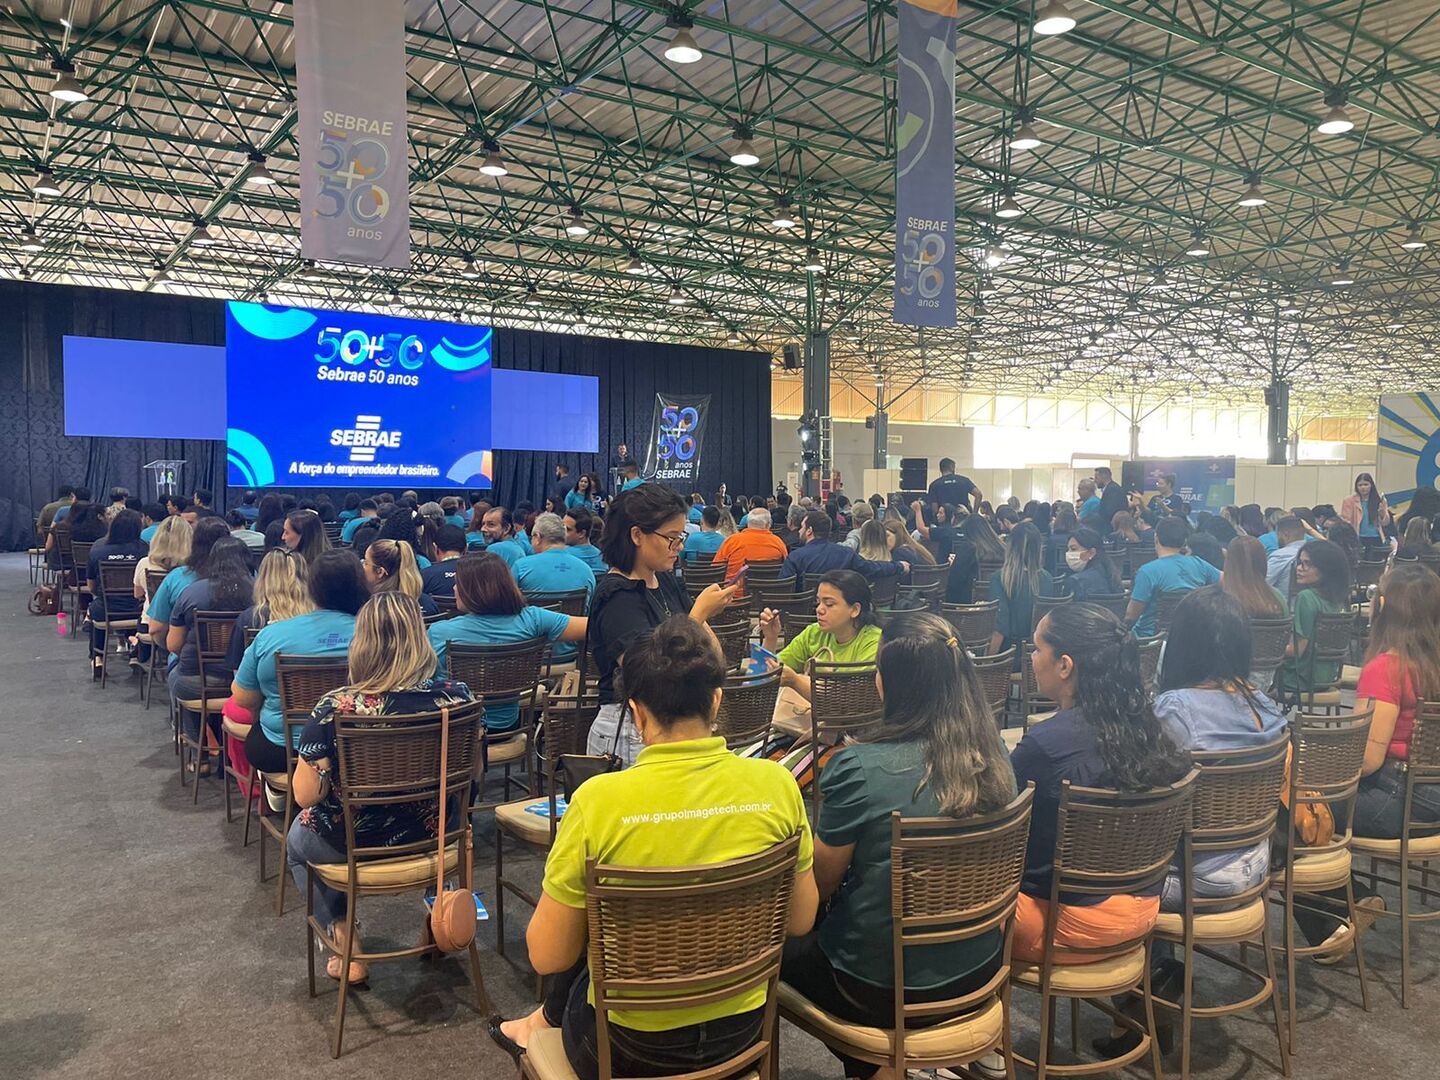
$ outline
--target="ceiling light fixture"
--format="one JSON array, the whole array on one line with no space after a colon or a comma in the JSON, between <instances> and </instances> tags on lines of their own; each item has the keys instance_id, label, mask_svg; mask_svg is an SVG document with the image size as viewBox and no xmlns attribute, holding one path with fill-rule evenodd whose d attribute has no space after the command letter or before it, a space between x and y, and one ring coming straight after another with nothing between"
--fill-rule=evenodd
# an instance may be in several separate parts
<instances>
[{"instance_id":1,"label":"ceiling light fixture","mask_svg":"<svg viewBox=\"0 0 1440 1080\"><path fill-rule=\"evenodd\" d=\"M298 279L311 282L323 280L324 275L313 259L304 259L296 275Z\"/></svg>"},{"instance_id":2,"label":"ceiling light fixture","mask_svg":"<svg viewBox=\"0 0 1440 1080\"><path fill-rule=\"evenodd\" d=\"M636 276L641 276L648 273L648 268L638 255L632 255L625 269L625 273Z\"/></svg>"},{"instance_id":3,"label":"ceiling light fixture","mask_svg":"<svg viewBox=\"0 0 1440 1080\"><path fill-rule=\"evenodd\" d=\"M392 307L398 307L403 306L403 299L397 287L392 289L388 298L388 304Z\"/></svg>"},{"instance_id":4,"label":"ceiling light fixture","mask_svg":"<svg viewBox=\"0 0 1440 1080\"><path fill-rule=\"evenodd\" d=\"M154 285L158 286L170 283L173 279L165 267L163 263L157 260L154 264L154 268L155 272L152 281Z\"/></svg>"},{"instance_id":5,"label":"ceiling light fixture","mask_svg":"<svg viewBox=\"0 0 1440 1080\"><path fill-rule=\"evenodd\" d=\"M1261 176L1257 173L1251 173L1246 177L1247 189L1238 201L1238 206L1250 208L1266 205L1267 201L1261 189Z\"/></svg>"},{"instance_id":6,"label":"ceiling light fixture","mask_svg":"<svg viewBox=\"0 0 1440 1080\"><path fill-rule=\"evenodd\" d=\"M703 58L703 54L693 34L693 21L689 15L678 7L671 11L667 20L667 27L676 31L664 51L665 58L672 63L684 65L698 62Z\"/></svg>"},{"instance_id":7,"label":"ceiling light fixture","mask_svg":"<svg viewBox=\"0 0 1440 1080\"><path fill-rule=\"evenodd\" d=\"M681 306L686 305L690 302L690 298L683 292L677 283L672 289L667 299L667 303L673 306Z\"/></svg>"},{"instance_id":8,"label":"ceiling light fixture","mask_svg":"<svg viewBox=\"0 0 1440 1080\"><path fill-rule=\"evenodd\" d=\"M26 226L22 231L21 235L20 250L29 253L38 253L46 250L34 227Z\"/></svg>"},{"instance_id":9,"label":"ceiling light fixture","mask_svg":"<svg viewBox=\"0 0 1440 1080\"><path fill-rule=\"evenodd\" d=\"M995 245L987 248L984 257L985 265L992 269L1000 268L1010 257L1010 251L1002 245Z\"/></svg>"},{"instance_id":10,"label":"ceiling light fixture","mask_svg":"<svg viewBox=\"0 0 1440 1080\"><path fill-rule=\"evenodd\" d=\"M252 149L247 156L248 165L244 181L247 184L258 187L269 187L276 185L276 180L266 166L266 156Z\"/></svg>"},{"instance_id":11,"label":"ceiling light fixture","mask_svg":"<svg viewBox=\"0 0 1440 1080\"><path fill-rule=\"evenodd\" d=\"M533 306L541 305L542 301L537 285L531 284L527 288L524 302L528 305Z\"/></svg>"},{"instance_id":12,"label":"ceiling light fixture","mask_svg":"<svg viewBox=\"0 0 1440 1080\"><path fill-rule=\"evenodd\" d=\"M49 92L51 97L66 104L82 103L88 100L88 94L75 77L75 69L72 63L67 60L57 58L51 62L51 70L57 76Z\"/></svg>"},{"instance_id":13,"label":"ceiling light fixture","mask_svg":"<svg viewBox=\"0 0 1440 1080\"><path fill-rule=\"evenodd\" d=\"M56 197L62 194L52 170L43 167L39 172L31 188L35 195L43 197Z\"/></svg>"},{"instance_id":14,"label":"ceiling light fixture","mask_svg":"<svg viewBox=\"0 0 1440 1080\"><path fill-rule=\"evenodd\" d=\"M1342 287L1354 284L1355 280L1349 269L1349 258L1341 258L1337 264L1335 273L1330 277L1329 284L1333 286Z\"/></svg>"},{"instance_id":15,"label":"ceiling light fixture","mask_svg":"<svg viewBox=\"0 0 1440 1080\"><path fill-rule=\"evenodd\" d=\"M1317 125L1317 132L1324 135L1339 135L1350 131L1356 126L1346 107L1348 96L1344 90L1336 88L1326 94L1324 101L1329 108L1326 114Z\"/></svg>"},{"instance_id":16,"label":"ceiling light fixture","mask_svg":"<svg viewBox=\"0 0 1440 1080\"><path fill-rule=\"evenodd\" d=\"M1150 284L1153 289L1168 289L1170 286L1169 278L1164 269L1157 269L1152 275Z\"/></svg>"},{"instance_id":17,"label":"ceiling light fixture","mask_svg":"<svg viewBox=\"0 0 1440 1080\"><path fill-rule=\"evenodd\" d=\"M1009 145L1012 150L1028 151L1039 148L1042 142L1028 118L1022 119L1017 114L1017 119L1020 120L1019 126L1015 129L1010 138Z\"/></svg>"},{"instance_id":18,"label":"ceiling light fixture","mask_svg":"<svg viewBox=\"0 0 1440 1080\"><path fill-rule=\"evenodd\" d=\"M788 229L796 227L797 221L792 213L792 202L789 196L780 196L777 201L777 205L771 223L773 227L781 229Z\"/></svg>"},{"instance_id":19,"label":"ceiling light fixture","mask_svg":"<svg viewBox=\"0 0 1440 1080\"><path fill-rule=\"evenodd\" d=\"M732 164L744 167L751 167L757 165L760 159L756 152L752 141L753 133L747 126L739 125L734 130L734 136L737 142L729 157Z\"/></svg>"},{"instance_id":20,"label":"ceiling light fixture","mask_svg":"<svg viewBox=\"0 0 1440 1080\"><path fill-rule=\"evenodd\" d=\"M566 233L573 237L582 237L588 234L590 229L586 222L579 205L571 206L568 222L565 227Z\"/></svg>"},{"instance_id":21,"label":"ceiling light fixture","mask_svg":"<svg viewBox=\"0 0 1440 1080\"><path fill-rule=\"evenodd\" d=\"M1012 219L1022 216L1025 211L1015 200L1012 192L1006 192L995 212L996 217L1004 219Z\"/></svg>"},{"instance_id":22,"label":"ceiling light fixture","mask_svg":"<svg viewBox=\"0 0 1440 1080\"><path fill-rule=\"evenodd\" d=\"M1295 298L1292 296L1286 298L1280 309L1280 314L1284 316L1292 316L1299 315L1302 310Z\"/></svg>"},{"instance_id":23,"label":"ceiling light fixture","mask_svg":"<svg viewBox=\"0 0 1440 1080\"><path fill-rule=\"evenodd\" d=\"M1037 7L1033 27L1035 33L1044 36L1052 36L1066 33L1076 27L1076 21L1063 0L1043 0Z\"/></svg>"},{"instance_id":24,"label":"ceiling light fixture","mask_svg":"<svg viewBox=\"0 0 1440 1080\"><path fill-rule=\"evenodd\" d=\"M193 244L200 246L212 246L218 243L218 239L209 229L204 219L196 217L192 223L193 228L190 239Z\"/></svg>"},{"instance_id":25,"label":"ceiling light fixture","mask_svg":"<svg viewBox=\"0 0 1440 1080\"><path fill-rule=\"evenodd\" d=\"M480 271L474 258L470 253L466 253L462 256L461 265L460 276L467 280L476 280L480 275Z\"/></svg>"},{"instance_id":26,"label":"ceiling light fixture","mask_svg":"<svg viewBox=\"0 0 1440 1080\"><path fill-rule=\"evenodd\" d=\"M484 175L497 178L507 175L509 171L505 163L499 144L492 140L486 140L483 145L486 156L479 170Z\"/></svg>"},{"instance_id":27,"label":"ceiling light fixture","mask_svg":"<svg viewBox=\"0 0 1440 1080\"><path fill-rule=\"evenodd\" d=\"M1406 250L1421 250L1427 247L1427 241L1422 237L1419 223L1412 223L1406 236L1400 246Z\"/></svg>"},{"instance_id":28,"label":"ceiling light fixture","mask_svg":"<svg viewBox=\"0 0 1440 1080\"><path fill-rule=\"evenodd\" d=\"M1202 257L1210 254L1210 246L1203 229L1196 229L1192 234L1192 238L1185 250L1185 255L1193 257Z\"/></svg>"},{"instance_id":29,"label":"ceiling light fixture","mask_svg":"<svg viewBox=\"0 0 1440 1080\"><path fill-rule=\"evenodd\" d=\"M810 246L807 250L805 260L802 266L803 270L810 273L823 273L825 269L824 264L821 260L820 254L817 248Z\"/></svg>"}]
</instances>

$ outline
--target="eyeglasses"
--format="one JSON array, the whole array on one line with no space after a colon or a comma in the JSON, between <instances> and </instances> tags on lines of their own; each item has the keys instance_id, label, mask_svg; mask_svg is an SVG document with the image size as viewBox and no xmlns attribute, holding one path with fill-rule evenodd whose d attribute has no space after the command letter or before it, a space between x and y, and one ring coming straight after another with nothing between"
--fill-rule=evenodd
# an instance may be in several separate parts
<instances>
[{"instance_id":1,"label":"eyeglasses","mask_svg":"<svg viewBox=\"0 0 1440 1080\"><path fill-rule=\"evenodd\" d=\"M665 540L671 549L677 549L683 546L686 537L686 533L670 534L658 532L652 532L648 535L653 535Z\"/></svg>"},{"instance_id":2,"label":"eyeglasses","mask_svg":"<svg viewBox=\"0 0 1440 1080\"><path fill-rule=\"evenodd\" d=\"M1307 559L1297 559L1295 563L1297 568L1313 569L1315 564L1311 561Z\"/></svg>"}]
</instances>

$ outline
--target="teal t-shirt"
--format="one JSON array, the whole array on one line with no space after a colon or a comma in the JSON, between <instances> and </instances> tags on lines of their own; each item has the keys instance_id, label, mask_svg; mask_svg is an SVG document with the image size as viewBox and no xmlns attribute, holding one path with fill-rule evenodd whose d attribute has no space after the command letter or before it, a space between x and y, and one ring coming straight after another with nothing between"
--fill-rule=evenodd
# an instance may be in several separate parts
<instances>
[{"instance_id":1,"label":"teal t-shirt","mask_svg":"<svg viewBox=\"0 0 1440 1080\"><path fill-rule=\"evenodd\" d=\"M822 803L815 836L831 847L855 846L851 863L819 929L819 946L833 965L855 979L876 987L893 987L891 864L891 812L898 811L908 817L934 817L940 814L939 802L929 788L918 788L924 772L923 744L918 740L851 744L837 752L821 772ZM910 990L933 989L955 981L989 963L1002 947L999 930L962 942L911 947L906 949L906 984Z\"/></svg>"},{"instance_id":2,"label":"teal t-shirt","mask_svg":"<svg viewBox=\"0 0 1440 1080\"><path fill-rule=\"evenodd\" d=\"M508 539L487 545L485 550L502 558L512 569L519 560L529 555L524 546L514 539Z\"/></svg>"},{"instance_id":3,"label":"teal t-shirt","mask_svg":"<svg viewBox=\"0 0 1440 1080\"><path fill-rule=\"evenodd\" d=\"M537 607L527 607L516 615L492 615L466 614L438 622L428 627L428 636L438 658L436 678L449 678L448 646L452 643L488 645L514 644L542 637L554 642L564 633L569 621L568 616ZM511 704L485 709L486 730L497 733L513 730L519 723L519 705Z\"/></svg>"},{"instance_id":4,"label":"teal t-shirt","mask_svg":"<svg viewBox=\"0 0 1440 1080\"><path fill-rule=\"evenodd\" d=\"M460 528L463 530L466 526L465 519L456 513L455 515L448 515L443 519L446 523Z\"/></svg>"},{"instance_id":5,"label":"teal t-shirt","mask_svg":"<svg viewBox=\"0 0 1440 1080\"><path fill-rule=\"evenodd\" d=\"M198 579L195 573L189 566L180 566L171 570L157 588L148 608L148 617L153 621L168 624L175 601L186 588Z\"/></svg>"},{"instance_id":6,"label":"teal t-shirt","mask_svg":"<svg viewBox=\"0 0 1440 1080\"><path fill-rule=\"evenodd\" d=\"M567 550L569 554L578 559L590 568L594 574L602 574L608 572L608 567L598 549L587 542L586 544L570 546Z\"/></svg>"},{"instance_id":7,"label":"teal t-shirt","mask_svg":"<svg viewBox=\"0 0 1440 1080\"><path fill-rule=\"evenodd\" d=\"M695 561L698 556L706 554L713 556L725 539L724 535L718 531L706 532L702 531L688 534L685 540L681 555L682 559L687 562Z\"/></svg>"},{"instance_id":8,"label":"teal t-shirt","mask_svg":"<svg viewBox=\"0 0 1440 1080\"><path fill-rule=\"evenodd\" d=\"M370 521L376 521L379 519L373 517L355 517L345 522L341 531L341 541L347 543L352 543L355 534L361 526Z\"/></svg>"},{"instance_id":9,"label":"teal t-shirt","mask_svg":"<svg viewBox=\"0 0 1440 1080\"><path fill-rule=\"evenodd\" d=\"M622 492L631 490L641 485L645 481L641 478L638 477L633 479L629 480L622 484L621 490Z\"/></svg>"},{"instance_id":10,"label":"teal t-shirt","mask_svg":"<svg viewBox=\"0 0 1440 1080\"><path fill-rule=\"evenodd\" d=\"M512 566L514 577L522 592L529 594L570 592L582 589L587 593L587 608L595 586L595 573L582 561L569 553L569 549L554 548L519 560Z\"/></svg>"},{"instance_id":11,"label":"teal t-shirt","mask_svg":"<svg viewBox=\"0 0 1440 1080\"><path fill-rule=\"evenodd\" d=\"M159 527L159 522L146 527L140 532L140 539L148 544L151 542Z\"/></svg>"},{"instance_id":12,"label":"teal t-shirt","mask_svg":"<svg viewBox=\"0 0 1440 1080\"><path fill-rule=\"evenodd\" d=\"M265 626L245 651L234 679L243 689L260 691L264 698L259 719L265 735L274 745L283 745L284 730L275 665L275 655L347 655L354 631L355 617L341 612L321 609Z\"/></svg>"},{"instance_id":13,"label":"teal t-shirt","mask_svg":"<svg viewBox=\"0 0 1440 1080\"><path fill-rule=\"evenodd\" d=\"M1185 592L1220 582L1220 571L1204 560L1192 555L1179 554L1156 559L1141 566L1136 573L1130 600L1147 605L1145 610L1135 623L1134 632L1136 637L1152 637L1156 632L1154 600L1160 593Z\"/></svg>"}]
</instances>

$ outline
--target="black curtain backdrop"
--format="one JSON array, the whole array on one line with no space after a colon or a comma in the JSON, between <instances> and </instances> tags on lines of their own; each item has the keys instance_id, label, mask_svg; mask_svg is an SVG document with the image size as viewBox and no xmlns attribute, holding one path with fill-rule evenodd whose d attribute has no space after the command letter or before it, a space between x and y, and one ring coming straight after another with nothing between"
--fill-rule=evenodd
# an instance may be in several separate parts
<instances>
[{"instance_id":1,"label":"black curtain backdrop","mask_svg":"<svg viewBox=\"0 0 1440 1080\"><path fill-rule=\"evenodd\" d=\"M120 484L149 502L154 488L142 465L158 458L184 459L183 485L215 491L220 509L238 502L238 490L225 488L225 449L223 441L67 437L64 433L62 337L72 335L210 345L224 344L225 324L222 300L0 281L0 309L8 313L8 330L0 339L0 551L28 547L34 517L61 483L85 484L98 496ZM770 488L770 374L768 357L758 353L512 330L496 329L494 361L497 367L599 377L599 452L592 455L498 450L495 455L495 491L508 505L527 498L539 505L560 460L577 472L596 472L606 485L615 445L625 442L643 466L656 393L712 395L698 487L709 495L723 478L731 492L764 492ZM155 386L155 395L185 409L185 387ZM347 488L327 489L337 502Z\"/></svg>"}]
</instances>

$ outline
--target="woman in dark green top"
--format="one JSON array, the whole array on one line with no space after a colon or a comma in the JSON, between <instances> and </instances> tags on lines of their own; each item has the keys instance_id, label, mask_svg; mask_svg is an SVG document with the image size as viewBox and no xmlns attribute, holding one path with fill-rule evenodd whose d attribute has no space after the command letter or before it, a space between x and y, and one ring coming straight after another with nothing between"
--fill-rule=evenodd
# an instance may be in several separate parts
<instances>
[{"instance_id":1,"label":"woman in dark green top","mask_svg":"<svg viewBox=\"0 0 1440 1080\"><path fill-rule=\"evenodd\" d=\"M996 627L990 641L990 651L992 655L1028 640L1032 633L1033 604L1036 597L1049 597L1057 594L1053 577L1042 567L1044 540L1036 526L1028 522L1021 522L1009 535L1003 567L990 576L990 598L999 602ZM1015 669L1019 669L1019 654L1017 650Z\"/></svg>"},{"instance_id":2,"label":"woman in dark green top","mask_svg":"<svg viewBox=\"0 0 1440 1080\"><path fill-rule=\"evenodd\" d=\"M1277 676L1279 691L1292 699L1318 686L1323 687L1333 684L1339 673L1339 664L1330 661L1318 662L1307 655L1319 613L1335 614L1344 611L1349 600L1351 585L1349 560L1340 546L1328 540L1314 540L1302 546L1294 562L1295 586L1292 603L1294 634Z\"/></svg>"},{"instance_id":3,"label":"woman in dark green top","mask_svg":"<svg viewBox=\"0 0 1440 1080\"><path fill-rule=\"evenodd\" d=\"M972 665L950 626L934 615L919 612L897 616L885 629L878 657L878 684L884 703L884 726L874 740L847 745L830 759L821 776L823 800L815 835L815 873L821 896L831 901L819 930L786 945L780 977L821 1009L845 1021L887 1028L894 1023L890 861L891 815L968 817L1002 809L1015 795L1014 775ZM998 930L967 941L906 949L906 1000L917 1002L953 999L983 987L999 968L1001 935ZM882 1071L876 1066L842 1057L848 1077L873 1077Z\"/></svg>"}]
</instances>

